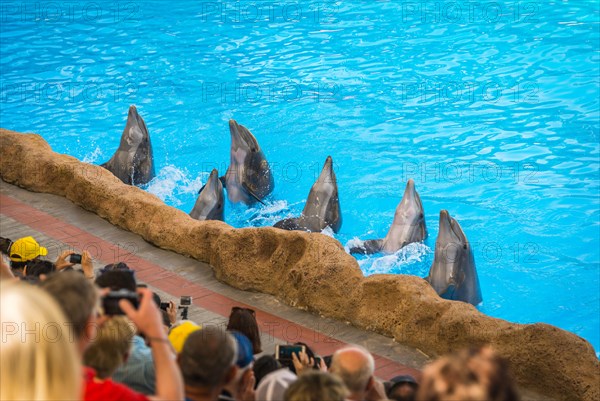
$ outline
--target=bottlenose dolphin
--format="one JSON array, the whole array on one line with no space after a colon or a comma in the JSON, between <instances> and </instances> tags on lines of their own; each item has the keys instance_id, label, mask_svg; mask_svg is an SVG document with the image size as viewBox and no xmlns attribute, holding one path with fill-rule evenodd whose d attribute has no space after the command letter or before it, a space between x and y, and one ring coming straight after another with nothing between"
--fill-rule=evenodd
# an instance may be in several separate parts
<instances>
[{"instance_id":1,"label":"bottlenose dolphin","mask_svg":"<svg viewBox=\"0 0 600 401\"><path fill-rule=\"evenodd\" d=\"M339 200L336 177L333 168L333 162L331 156L328 156L317 180L313 185L309 193L307 201L300 217L284 219L276 223L274 227L290 230L301 230L313 232L319 232L329 226L336 234L342 226L342 218Z\"/></svg>"},{"instance_id":2,"label":"bottlenose dolphin","mask_svg":"<svg viewBox=\"0 0 600 401\"><path fill-rule=\"evenodd\" d=\"M471 246L459 224L445 209L440 212L439 231L436 243L434 261L426 279L442 298L462 301L476 305L483 301Z\"/></svg>"},{"instance_id":3,"label":"bottlenose dolphin","mask_svg":"<svg viewBox=\"0 0 600 401\"><path fill-rule=\"evenodd\" d=\"M202 189L190 214L191 217L197 220L224 220L224 200L223 187L218 175L217 169L213 169L207 182Z\"/></svg>"},{"instance_id":4,"label":"bottlenose dolphin","mask_svg":"<svg viewBox=\"0 0 600 401\"><path fill-rule=\"evenodd\" d=\"M127 123L122 135L119 147L110 160L101 166L109 170L118 178L126 184L135 185L146 184L155 177L155 173L153 161L153 152L149 134L144 121L137 111L135 106L131 105L129 109Z\"/></svg>"},{"instance_id":5,"label":"bottlenose dolphin","mask_svg":"<svg viewBox=\"0 0 600 401\"><path fill-rule=\"evenodd\" d=\"M229 123L231 137L230 160L230 164L225 175L222 180L227 191L228 198L232 203L242 202L248 205L252 205L258 201L264 204L263 199L273 191L274 187L274 181L271 169L256 139L249 130L232 119Z\"/></svg>"},{"instance_id":6,"label":"bottlenose dolphin","mask_svg":"<svg viewBox=\"0 0 600 401\"><path fill-rule=\"evenodd\" d=\"M405 188L403 197L396 209L392 224L385 238L384 239L370 240L365 241L362 246L354 247L350 248L350 253L369 254L380 252L391 254L396 252L403 247L411 243L423 241L427 237L427 232L424 215L424 210L419 195L416 190L413 179L409 179Z\"/></svg>"}]
</instances>

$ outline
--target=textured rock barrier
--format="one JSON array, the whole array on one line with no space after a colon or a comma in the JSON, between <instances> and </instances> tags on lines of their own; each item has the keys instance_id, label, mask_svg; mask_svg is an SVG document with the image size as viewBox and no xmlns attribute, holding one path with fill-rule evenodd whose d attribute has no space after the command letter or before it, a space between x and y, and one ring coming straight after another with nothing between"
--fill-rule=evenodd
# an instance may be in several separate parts
<instances>
[{"instance_id":1,"label":"textured rock barrier","mask_svg":"<svg viewBox=\"0 0 600 401\"><path fill-rule=\"evenodd\" d=\"M422 278L403 275L376 275L365 278L354 258L346 253L339 242L325 235L284 231L269 227L236 229L222 222L201 222L191 219L186 213L166 205L157 197L138 188L126 185L102 167L81 162L73 157L53 152L48 144L38 135L21 133L0 129L0 176L5 181L32 191L59 195L156 245L210 264L219 280L239 289L268 293L293 306L352 323L356 326L394 337L398 342L418 348L433 356L470 345L492 344L499 353L509 359L520 385L559 400L600 400L600 364L591 345L583 339L571 333L546 324L521 325L486 316L470 305L441 299Z\"/></svg>"}]
</instances>

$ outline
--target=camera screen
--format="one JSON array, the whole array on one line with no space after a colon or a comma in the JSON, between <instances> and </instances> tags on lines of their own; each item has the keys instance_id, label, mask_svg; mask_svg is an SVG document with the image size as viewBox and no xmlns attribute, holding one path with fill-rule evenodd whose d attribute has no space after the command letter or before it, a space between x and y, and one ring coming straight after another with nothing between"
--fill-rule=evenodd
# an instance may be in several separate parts
<instances>
[{"instance_id":1,"label":"camera screen","mask_svg":"<svg viewBox=\"0 0 600 401\"><path fill-rule=\"evenodd\" d=\"M191 296L182 296L180 301L180 305L183 306L190 306L191 304Z\"/></svg>"},{"instance_id":2,"label":"camera screen","mask_svg":"<svg viewBox=\"0 0 600 401\"><path fill-rule=\"evenodd\" d=\"M305 347L301 345L280 345L278 348L278 352L277 359L282 360L291 360L292 358L292 354L294 353L298 354L305 350Z\"/></svg>"}]
</instances>

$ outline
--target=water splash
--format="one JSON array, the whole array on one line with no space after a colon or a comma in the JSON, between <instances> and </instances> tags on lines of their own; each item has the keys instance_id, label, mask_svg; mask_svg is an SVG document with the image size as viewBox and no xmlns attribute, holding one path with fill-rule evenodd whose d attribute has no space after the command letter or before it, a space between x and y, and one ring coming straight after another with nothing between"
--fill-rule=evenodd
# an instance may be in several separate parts
<instances>
[{"instance_id":1,"label":"water splash","mask_svg":"<svg viewBox=\"0 0 600 401\"><path fill-rule=\"evenodd\" d=\"M96 163L101 159L103 155L103 151L101 147L97 146L93 151L85 155L82 160L83 162L92 164Z\"/></svg>"},{"instance_id":2,"label":"water splash","mask_svg":"<svg viewBox=\"0 0 600 401\"><path fill-rule=\"evenodd\" d=\"M182 205L180 198L181 195L197 194L204 182L208 180L209 173L202 173L198 176L192 179L189 172L185 169L181 169L172 165L168 165L161 169L154 179L149 182L145 188L147 191L155 195L168 204L176 206Z\"/></svg>"},{"instance_id":3,"label":"water splash","mask_svg":"<svg viewBox=\"0 0 600 401\"><path fill-rule=\"evenodd\" d=\"M234 220L243 224L256 227L265 226L271 226L281 220L292 216L292 209L299 203L288 204L287 200L280 200L268 201L267 199L266 205L262 205L249 208L245 208L239 211L237 216L234 216Z\"/></svg>"},{"instance_id":4,"label":"water splash","mask_svg":"<svg viewBox=\"0 0 600 401\"><path fill-rule=\"evenodd\" d=\"M416 266L425 260L426 256L432 253L432 249L423 243L412 243L402 248L394 254L386 255L377 254L368 256L366 258L358 260L359 266L366 276L374 274L415 274L416 270L420 276L424 276L424 266ZM355 238L347 242L345 247L347 250L351 247L362 245L363 241Z\"/></svg>"}]
</instances>

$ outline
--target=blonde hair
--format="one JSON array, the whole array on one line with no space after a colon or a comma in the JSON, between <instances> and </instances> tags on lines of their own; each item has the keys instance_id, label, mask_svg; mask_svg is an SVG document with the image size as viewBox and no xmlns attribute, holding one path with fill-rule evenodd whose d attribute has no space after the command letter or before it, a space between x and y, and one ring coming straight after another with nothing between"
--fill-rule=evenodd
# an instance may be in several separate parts
<instances>
[{"instance_id":1,"label":"blonde hair","mask_svg":"<svg viewBox=\"0 0 600 401\"><path fill-rule=\"evenodd\" d=\"M462 350L458 352L441 358L427 366L424 370L422 379L417 396L418 401L449 401L453 400L474 401L484 400L493 401L518 401L520 397L516 389L515 382L510 372L507 361L500 357L489 347L478 349Z\"/></svg>"},{"instance_id":2,"label":"blonde hair","mask_svg":"<svg viewBox=\"0 0 600 401\"><path fill-rule=\"evenodd\" d=\"M113 316L98 329L97 336L93 342L89 345L84 354L83 360L85 365L95 369L98 378L105 379L111 377L118 367L124 363L126 356L130 351L133 337L135 333L135 328L132 322L124 316Z\"/></svg>"},{"instance_id":3,"label":"blonde hair","mask_svg":"<svg viewBox=\"0 0 600 401\"><path fill-rule=\"evenodd\" d=\"M0 361L0 400L73 400L82 398L83 374L76 341L65 322L66 318L56 301L41 289L30 285L13 281L0 283L0 312L2 328L2 349Z\"/></svg>"},{"instance_id":4,"label":"blonde hair","mask_svg":"<svg viewBox=\"0 0 600 401\"><path fill-rule=\"evenodd\" d=\"M317 371L313 370L300 375L299 378L288 387L284 394L284 401L344 401L349 395L349 391L339 377L325 372Z\"/></svg>"}]
</instances>

